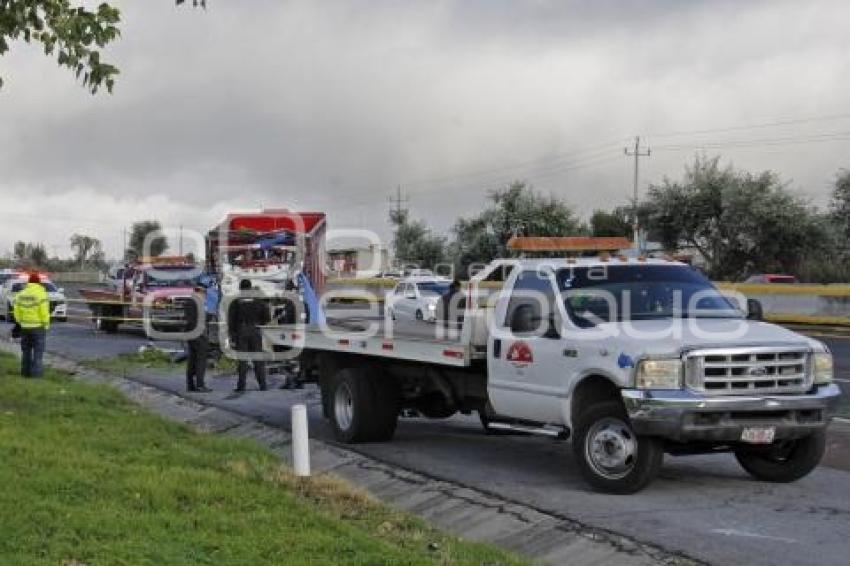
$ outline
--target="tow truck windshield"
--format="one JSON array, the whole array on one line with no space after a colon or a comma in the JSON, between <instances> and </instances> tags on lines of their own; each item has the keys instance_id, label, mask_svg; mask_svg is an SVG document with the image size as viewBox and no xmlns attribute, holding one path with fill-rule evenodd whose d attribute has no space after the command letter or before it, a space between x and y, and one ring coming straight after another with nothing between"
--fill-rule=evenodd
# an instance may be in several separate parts
<instances>
[{"instance_id":1,"label":"tow truck windshield","mask_svg":"<svg viewBox=\"0 0 850 566\"><path fill-rule=\"evenodd\" d=\"M192 287L196 285L200 272L196 269L190 269L182 268L176 269L159 268L145 273L145 286L155 288L178 287Z\"/></svg>"},{"instance_id":2,"label":"tow truck windshield","mask_svg":"<svg viewBox=\"0 0 850 566\"><path fill-rule=\"evenodd\" d=\"M579 267L563 269L557 272L557 283L570 318L579 326L586 327L603 322L668 318L743 318L743 314L730 300L719 292L708 279L691 267L679 265L646 265L638 266L610 265L597 267Z\"/></svg>"}]
</instances>

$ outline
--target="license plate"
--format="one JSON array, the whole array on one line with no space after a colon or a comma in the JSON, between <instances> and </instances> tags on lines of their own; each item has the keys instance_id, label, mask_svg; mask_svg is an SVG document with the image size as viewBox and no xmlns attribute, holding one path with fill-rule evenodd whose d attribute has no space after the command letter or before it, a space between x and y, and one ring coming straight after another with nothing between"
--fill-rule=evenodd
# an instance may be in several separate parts
<instances>
[{"instance_id":1,"label":"license plate","mask_svg":"<svg viewBox=\"0 0 850 566\"><path fill-rule=\"evenodd\" d=\"M741 441L754 444L769 444L774 441L775 433L775 427L747 427L743 429L741 436Z\"/></svg>"}]
</instances>

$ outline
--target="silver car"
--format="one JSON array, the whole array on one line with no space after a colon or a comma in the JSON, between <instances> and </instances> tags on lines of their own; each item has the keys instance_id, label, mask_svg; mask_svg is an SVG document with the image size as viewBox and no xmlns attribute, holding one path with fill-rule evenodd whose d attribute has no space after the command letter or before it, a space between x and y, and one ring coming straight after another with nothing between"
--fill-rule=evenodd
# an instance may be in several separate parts
<instances>
[{"instance_id":1,"label":"silver car","mask_svg":"<svg viewBox=\"0 0 850 566\"><path fill-rule=\"evenodd\" d=\"M418 277L401 280L387 296L385 304L388 313L393 320L402 319L435 322L438 316L437 310L440 298L448 292L450 281L442 278L425 278Z\"/></svg>"}]
</instances>

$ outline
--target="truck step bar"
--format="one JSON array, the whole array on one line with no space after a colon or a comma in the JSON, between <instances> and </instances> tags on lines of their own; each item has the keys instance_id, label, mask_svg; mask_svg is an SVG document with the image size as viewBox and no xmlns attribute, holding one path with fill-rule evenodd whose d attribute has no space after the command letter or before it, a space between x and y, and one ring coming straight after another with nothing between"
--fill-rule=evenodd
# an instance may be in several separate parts
<instances>
[{"instance_id":1,"label":"truck step bar","mask_svg":"<svg viewBox=\"0 0 850 566\"><path fill-rule=\"evenodd\" d=\"M493 429L510 431L549 437L560 440L567 440L570 436L570 430L565 428L539 427L535 427L526 425L495 421L488 422L489 428Z\"/></svg>"}]
</instances>

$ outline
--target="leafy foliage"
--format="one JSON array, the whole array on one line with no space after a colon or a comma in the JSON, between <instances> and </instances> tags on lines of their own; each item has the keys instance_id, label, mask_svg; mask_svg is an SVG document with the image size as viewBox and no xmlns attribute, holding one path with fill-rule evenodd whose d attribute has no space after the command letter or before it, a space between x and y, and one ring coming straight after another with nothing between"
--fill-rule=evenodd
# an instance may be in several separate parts
<instances>
[{"instance_id":1,"label":"leafy foliage","mask_svg":"<svg viewBox=\"0 0 850 566\"><path fill-rule=\"evenodd\" d=\"M168 247L168 243L167 238L163 235L155 233L161 232L162 228L160 222L155 220L146 220L133 223L131 229L129 241L129 246L125 253L126 258L131 259L135 259L144 256L160 256Z\"/></svg>"},{"instance_id":2,"label":"leafy foliage","mask_svg":"<svg viewBox=\"0 0 850 566\"><path fill-rule=\"evenodd\" d=\"M774 173L765 171L756 175L719 166L719 157L709 158L697 157L681 181L665 180L662 185L650 187L646 208L650 238L661 241L668 250L693 247L705 258L710 276L721 279L738 279L754 272L796 272L806 256L823 248L828 237L822 218L803 200L789 193Z\"/></svg>"},{"instance_id":3,"label":"leafy foliage","mask_svg":"<svg viewBox=\"0 0 850 566\"><path fill-rule=\"evenodd\" d=\"M850 242L850 170L844 169L837 176L830 204L831 219L844 238L845 248Z\"/></svg>"},{"instance_id":4,"label":"leafy foliage","mask_svg":"<svg viewBox=\"0 0 850 566\"><path fill-rule=\"evenodd\" d=\"M446 239L441 236L432 234L423 221L411 221L408 210L392 210L390 214L390 221L395 227L393 242L396 260L406 266L414 265L420 268L432 269L445 260Z\"/></svg>"},{"instance_id":5,"label":"leafy foliage","mask_svg":"<svg viewBox=\"0 0 850 566\"><path fill-rule=\"evenodd\" d=\"M0 56L9 51L9 41L22 40L28 43L35 41L42 44L45 55L55 56L58 64L71 70L87 89L95 94L101 86L112 92L118 68L101 60L100 50L121 35L118 26L120 19L119 10L103 3L93 10L71 4L70 0L0 0Z\"/></svg>"},{"instance_id":6,"label":"leafy foliage","mask_svg":"<svg viewBox=\"0 0 850 566\"><path fill-rule=\"evenodd\" d=\"M71 247L75 252L75 260L82 268L87 262L100 263L103 259L103 253L101 243L99 239L89 236L77 233L70 236L70 243Z\"/></svg>"},{"instance_id":7,"label":"leafy foliage","mask_svg":"<svg viewBox=\"0 0 850 566\"><path fill-rule=\"evenodd\" d=\"M455 239L452 245L452 253L458 273L464 275L468 273L470 264L480 262L487 262L500 257L507 257L507 242L513 235L546 236L569 236L581 233L583 229L569 206L553 196L545 196L536 192L524 182L516 181L505 188L491 192L488 197L492 204L476 216L458 219L453 228Z\"/></svg>"},{"instance_id":8,"label":"leafy foliage","mask_svg":"<svg viewBox=\"0 0 850 566\"><path fill-rule=\"evenodd\" d=\"M601 210L596 210L591 217L590 222L590 231L592 236L597 237L619 237L617 236L632 238L633 228L629 218L630 210L624 207L617 207L613 211L609 212Z\"/></svg>"},{"instance_id":9,"label":"leafy foliage","mask_svg":"<svg viewBox=\"0 0 850 566\"><path fill-rule=\"evenodd\" d=\"M43 244L39 243L33 243L21 241L17 241L14 245L13 250L13 256L19 266L24 268L37 267L41 268L46 266L48 258L47 252Z\"/></svg>"}]
</instances>

